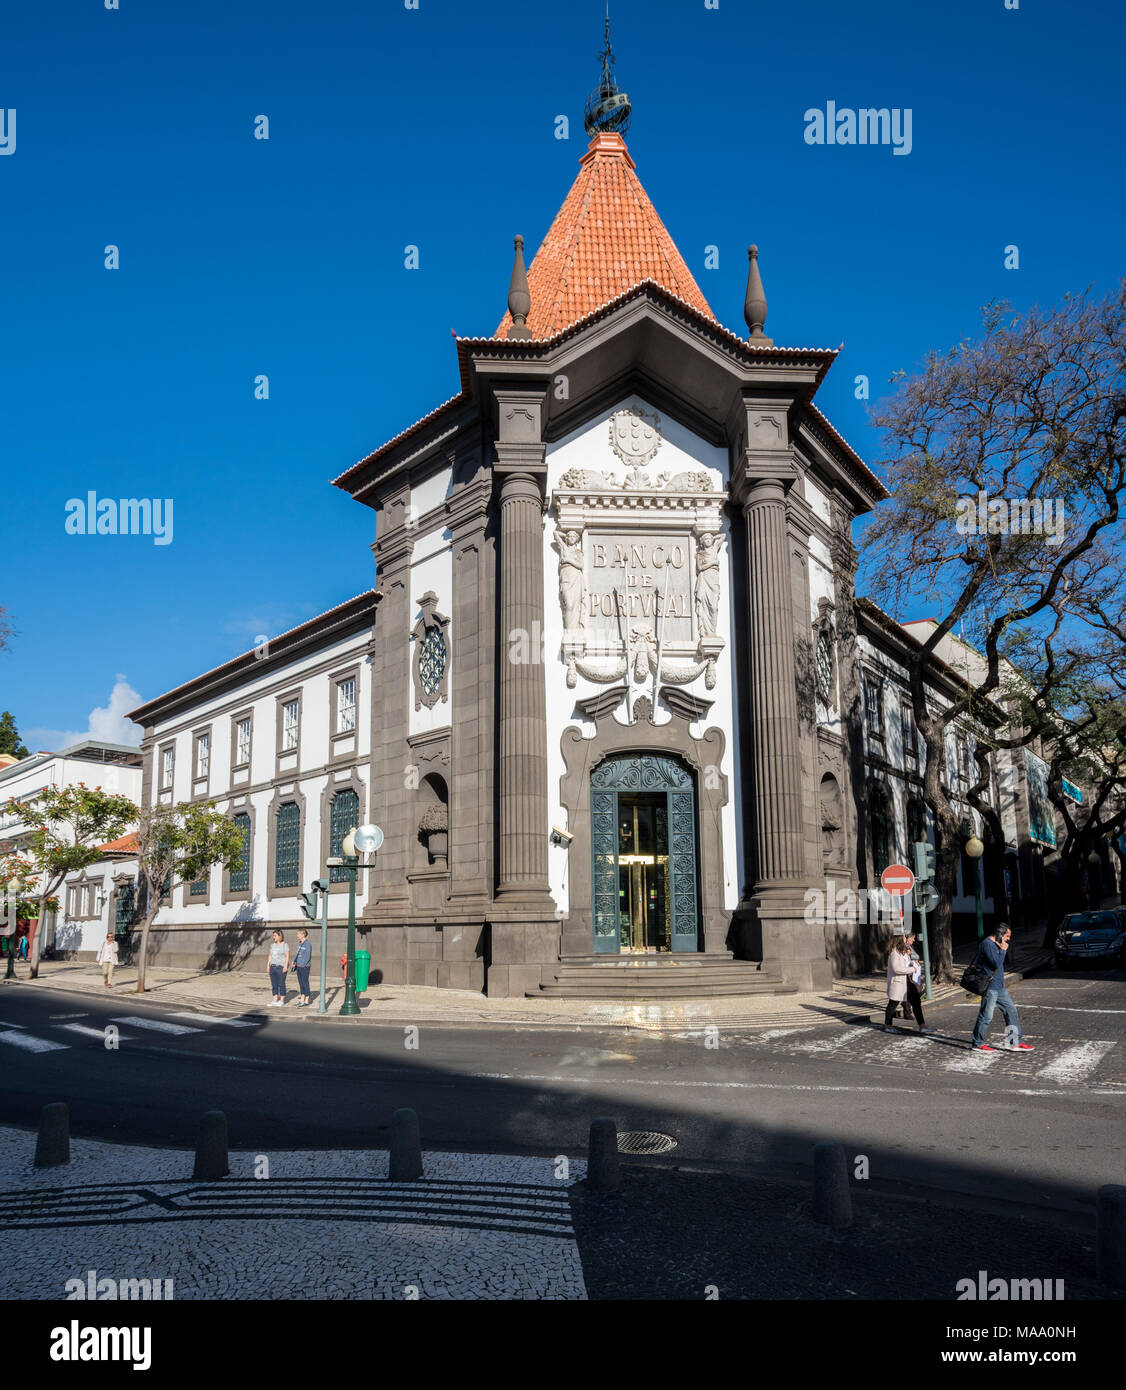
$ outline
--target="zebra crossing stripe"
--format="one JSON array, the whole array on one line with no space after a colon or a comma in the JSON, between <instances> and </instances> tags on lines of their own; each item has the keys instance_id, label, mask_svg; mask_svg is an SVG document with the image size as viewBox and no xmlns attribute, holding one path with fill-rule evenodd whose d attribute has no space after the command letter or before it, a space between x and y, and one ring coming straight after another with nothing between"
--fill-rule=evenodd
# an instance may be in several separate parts
<instances>
[{"instance_id":1,"label":"zebra crossing stripe","mask_svg":"<svg viewBox=\"0 0 1126 1390\"><path fill-rule=\"evenodd\" d=\"M240 1028L252 1028L260 1026L258 1021L241 1018L212 1015L207 1015L189 1012L177 1011L172 1016L176 1018L185 1019L209 1025L220 1024L226 1026Z\"/></svg>"},{"instance_id":2,"label":"zebra crossing stripe","mask_svg":"<svg viewBox=\"0 0 1126 1390\"><path fill-rule=\"evenodd\" d=\"M1076 1082L1084 1080L1093 1073L1105 1056L1116 1046L1116 1042L1100 1042L1095 1041L1081 1043L1067 1048L1035 1074L1039 1079L1060 1082Z\"/></svg>"},{"instance_id":3,"label":"zebra crossing stripe","mask_svg":"<svg viewBox=\"0 0 1126 1390\"><path fill-rule=\"evenodd\" d=\"M17 1032L0 1032L0 1043L6 1043L33 1053L42 1053L57 1050L66 1050L70 1045L56 1042L25 1033Z\"/></svg>"},{"instance_id":4,"label":"zebra crossing stripe","mask_svg":"<svg viewBox=\"0 0 1126 1390\"><path fill-rule=\"evenodd\" d=\"M812 1055L834 1054L863 1038L869 1038L871 1034L859 1028L853 1028L845 1031L838 1036L795 1044L793 1048L795 1052Z\"/></svg>"},{"instance_id":5,"label":"zebra crossing stripe","mask_svg":"<svg viewBox=\"0 0 1126 1390\"><path fill-rule=\"evenodd\" d=\"M200 1032L199 1028L170 1023L162 1020L137 1016L117 1017L111 1021L121 1024L127 1024L144 1029L175 1035L184 1035Z\"/></svg>"},{"instance_id":6,"label":"zebra crossing stripe","mask_svg":"<svg viewBox=\"0 0 1126 1390\"><path fill-rule=\"evenodd\" d=\"M995 1064L1000 1055L999 1051L986 1052L978 1049L971 1048L965 1052L950 1059L944 1066L945 1071L974 1074L983 1072Z\"/></svg>"},{"instance_id":7,"label":"zebra crossing stripe","mask_svg":"<svg viewBox=\"0 0 1126 1390\"><path fill-rule=\"evenodd\" d=\"M59 1027L82 1036L91 1037L104 1042L106 1035L105 1029L77 1023L62 1023Z\"/></svg>"}]
</instances>

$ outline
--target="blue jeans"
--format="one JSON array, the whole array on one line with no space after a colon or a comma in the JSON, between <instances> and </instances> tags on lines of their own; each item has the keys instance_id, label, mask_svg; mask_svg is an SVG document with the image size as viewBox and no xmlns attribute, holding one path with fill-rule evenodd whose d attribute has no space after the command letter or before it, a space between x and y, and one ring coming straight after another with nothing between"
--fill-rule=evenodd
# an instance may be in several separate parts
<instances>
[{"instance_id":1,"label":"blue jeans","mask_svg":"<svg viewBox=\"0 0 1126 1390\"><path fill-rule=\"evenodd\" d=\"M981 1046L984 1042L992 1021L996 1006L1000 1005L1009 1035L1008 1039L1013 1046L1022 1042L1022 1035L1017 1008L1007 990L1002 986L992 987L983 996L979 1012L973 1031L973 1046Z\"/></svg>"},{"instance_id":2,"label":"blue jeans","mask_svg":"<svg viewBox=\"0 0 1126 1390\"><path fill-rule=\"evenodd\" d=\"M300 996L307 998L310 996L309 978L310 976L310 966L295 966L298 981Z\"/></svg>"},{"instance_id":3,"label":"blue jeans","mask_svg":"<svg viewBox=\"0 0 1126 1390\"><path fill-rule=\"evenodd\" d=\"M286 993L285 978L285 967L280 965L269 965L269 971L272 989L272 993L276 996L284 997Z\"/></svg>"}]
</instances>

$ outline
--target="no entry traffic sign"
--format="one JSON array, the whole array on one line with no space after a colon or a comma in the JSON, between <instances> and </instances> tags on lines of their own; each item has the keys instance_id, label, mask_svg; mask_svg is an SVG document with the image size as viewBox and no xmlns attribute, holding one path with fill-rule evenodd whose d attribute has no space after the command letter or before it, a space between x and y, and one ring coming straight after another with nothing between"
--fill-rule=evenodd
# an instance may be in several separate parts
<instances>
[{"instance_id":1,"label":"no entry traffic sign","mask_svg":"<svg viewBox=\"0 0 1126 1390\"><path fill-rule=\"evenodd\" d=\"M909 867L899 864L893 864L884 869L881 875L881 885L891 896L903 896L911 892L915 881L914 875Z\"/></svg>"}]
</instances>

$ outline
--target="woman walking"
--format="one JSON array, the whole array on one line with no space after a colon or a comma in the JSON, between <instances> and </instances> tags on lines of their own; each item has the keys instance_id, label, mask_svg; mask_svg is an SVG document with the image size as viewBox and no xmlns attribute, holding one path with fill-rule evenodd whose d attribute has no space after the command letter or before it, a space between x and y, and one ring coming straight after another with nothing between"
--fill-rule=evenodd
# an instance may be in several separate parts
<instances>
[{"instance_id":1,"label":"woman walking","mask_svg":"<svg viewBox=\"0 0 1126 1390\"><path fill-rule=\"evenodd\" d=\"M269 950L269 972L273 996L270 1007L286 1005L286 976L289 965L290 953L280 930L274 930L273 940Z\"/></svg>"},{"instance_id":2,"label":"woman walking","mask_svg":"<svg viewBox=\"0 0 1126 1390\"><path fill-rule=\"evenodd\" d=\"M926 1027L922 1009L921 998L915 979L916 965L911 949L915 935L900 928L894 933L888 948L887 987L888 1002L885 1011L884 1031L895 1032L892 1022L898 1005L906 1000L914 1014L920 1034L933 1034L935 1029Z\"/></svg>"},{"instance_id":3,"label":"woman walking","mask_svg":"<svg viewBox=\"0 0 1126 1390\"><path fill-rule=\"evenodd\" d=\"M118 945L112 930L107 936L98 953L97 960L102 966L104 987L112 990L114 968L118 963Z\"/></svg>"},{"instance_id":4,"label":"woman walking","mask_svg":"<svg viewBox=\"0 0 1126 1390\"><path fill-rule=\"evenodd\" d=\"M310 986L309 981L311 962L311 943L308 938L308 930L301 927L298 931L298 944L294 959L293 968L298 976L299 992L298 1007L307 1006L311 1004Z\"/></svg>"}]
</instances>

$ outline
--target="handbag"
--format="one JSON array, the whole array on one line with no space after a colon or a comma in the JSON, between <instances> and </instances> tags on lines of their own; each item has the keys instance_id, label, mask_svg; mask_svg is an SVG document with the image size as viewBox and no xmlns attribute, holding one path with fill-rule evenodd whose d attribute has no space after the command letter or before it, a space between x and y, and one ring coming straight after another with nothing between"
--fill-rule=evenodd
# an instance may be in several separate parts
<instances>
[{"instance_id":1,"label":"handbag","mask_svg":"<svg viewBox=\"0 0 1126 1390\"><path fill-rule=\"evenodd\" d=\"M991 986L993 979L993 971L982 961L980 953L963 973L960 983L962 988L974 995L983 996Z\"/></svg>"}]
</instances>

